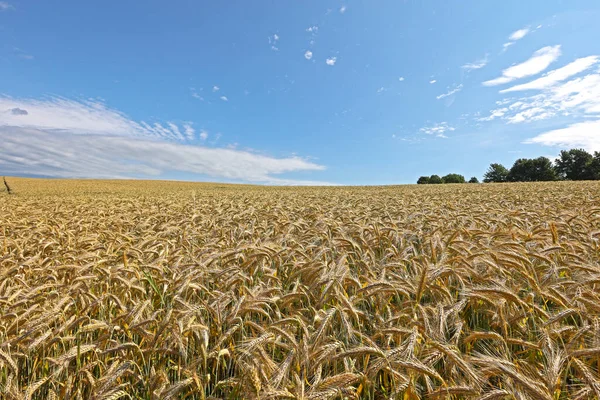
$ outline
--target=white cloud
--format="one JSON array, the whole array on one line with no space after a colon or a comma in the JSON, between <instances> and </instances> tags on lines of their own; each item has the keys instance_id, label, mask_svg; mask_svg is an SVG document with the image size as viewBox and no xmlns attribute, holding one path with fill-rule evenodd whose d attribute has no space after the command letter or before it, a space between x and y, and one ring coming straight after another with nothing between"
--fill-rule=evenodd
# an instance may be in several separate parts
<instances>
[{"instance_id":1,"label":"white cloud","mask_svg":"<svg viewBox=\"0 0 600 400\"><path fill-rule=\"evenodd\" d=\"M319 28L317 25L314 25L307 28L306 27L306 32L309 32L311 37L310 42L309 40L309 45L312 46L315 44L315 40L318 34Z\"/></svg>"},{"instance_id":2,"label":"white cloud","mask_svg":"<svg viewBox=\"0 0 600 400\"><path fill-rule=\"evenodd\" d=\"M330 66L334 66L337 60L337 57L332 57L327 59L326 60L326 64Z\"/></svg>"},{"instance_id":3,"label":"white cloud","mask_svg":"<svg viewBox=\"0 0 600 400\"><path fill-rule=\"evenodd\" d=\"M439 135L449 131L455 131L455 127L449 126L447 122L441 122L435 124L431 126L420 128L420 132L430 135L434 134Z\"/></svg>"},{"instance_id":4,"label":"white cloud","mask_svg":"<svg viewBox=\"0 0 600 400\"><path fill-rule=\"evenodd\" d=\"M589 151L600 151L600 120L594 120L577 123L570 125L565 128L558 129L546 132L525 141L525 143L534 144L540 144L548 146L559 146L563 148L574 148L581 147Z\"/></svg>"},{"instance_id":5,"label":"white cloud","mask_svg":"<svg viewBox=\"0 0 600 400\"><path fill-rule=\"evenodd\" d=\"M304 57L308 60L310 60L311 59L313 55L312 51L308 50L304 53Z\"/></svg>"},{"instance_id":6,"label":"white cloud","mask_svg":"<svg viewBox=\"0 0 600 400\"><path fill-rule=\"evenodd\" d=\"M14 9L14 7L10 4L6 2L2 1L0 1L0 12Z\"/></svg>"},{"instance_id":7,"label":"white cloud","mask_svg":"<svg viewBox=\"0 0 600 400\"><path fill-rule=\"evenodd\" d=\"M600 113L600 71L587 75L583 77L573 79L551 89L551 96L550 101L559 103L561 110L567 110L577 108L588 114L595 114Z\"/></svg>"},{"instance_id":8,"label":"white cloud","mask_svg":"<svg viewBox=\"0 0 600 400\"><path fill-rule=\"evenodd\" d=\"M524 122L532 122L547 119L556 115L555 110L549 110L544 107L531 107L515 115L511 116L507 116L508 123L514 124Z\"/></svg>"},{"instance_id":9,"label":"white cloud","mask_svg":"<svg viewBox=\"0 0 600 400\"><path fill-rule=\"evenodd\" d=\"M463 87L463 84L459 84L459 85L454 87L453 89L449 89L449 91L443 94L437 96L437 97L435 98L439 100L444 98L455 94L461 91Z\"/></svg>"},{"instance_id":10,"label":"white cloud","mask_svg":"<svg viewBox=\"0 0 600 400\"><path fill-rule=\"evenodd\" d=\"M468 72L472 70L475 70L480 69L486 66L488 62L488 55L486 54L483 58L479 59L474 62L465 64L460 67Z\"/></svg>"},{"instance_id":11,"label":"white cloud","mask_svg":"<svg viewBox=\"0 0 600 400\"><path fill-rule=\"evenodd\" d=\"M208 137L209 135L207 131L205 130L201 130L199 136L200 140L205 141Z\"/></svg>"},{"instance_id":12,"label":"white cloud","mask_svg":"<svg viewBox=\"0 0 600 400\"><path fill-rule=\"evenodd\" d=\"M500 118L504 116L509 109L510 108L503 107L505 108L501 108L493 110L492 110L489 116L480 118L477 120L482 121L491 121L497 118Z\"/></svg>"},{"instance_id":13,"label":"white cloud","mask_svg":"<svg viewBox=\"0 0 600 400\"><path fill-rule=\"evenodd\" d=\"M533 81L523 84L514 86L500 91L500 93L538 89L544 89L553 86L557 83L565 80L590 68L600 60L599 56L590 56L588 57L580 58L572 62L561 68L549 72L544 76Z\"/></svg>"},{"instance_id":14,"label":"white cloud","mask_svg":"<svg viewBox=\"0 0 600 400\"><path fill-rule=\"evenodd\" d=\"M430 84L434 84L438 81L434 79L432 80L430 80L429 82Z\"/></svg>"},{"instance_id":15,"label":"white cloud","mask_svg":"<svg viewBox=\"0 0 600 400\"><path fill-rule=\"evenodd\" d=\"M522 39L523 38L529 33L530 33L530 29L526 27L527 28L520 29L512 33L509 37L510 42L504 43L503 47L503 51L505 51L512 45L517 41Z\"/></svg>"},{"instance_id":16,"label":"white cloud","mask_svg":"<svg viewBox=\"0 0 600 400\"><path fill-rule=\"evenodd\" d=\"M271 49L274 51L278 51L279 49L277 46L277 42L278 42L280 38L278 34L273 34L273 35L268 37L269 44L271 44Z\"/></svg>"},{"instance_id":17,"label":"white cloud","mask_svg":"<svg viewBox=\"0 0 600 400\"><path fill-rule=\"evenodd\" d=\"M483 82L483 86L494 86L510 82L514 80L538 74L543 71L561 55L560 45L554 46L547 46L536 51L527 61L510 67L502 71L502 76L495 79Z\"/></svg>"},{"instance_id":18,"label":"white cloud","mask_svg":"<svg viewBox=\"0 0 600 400\"><path fill-rule=\"evenodd\" d=\"M516 99L509 107L510 112L503 117L510 123L517 123L534 121L546 119L559 115L567 116L573 114L581 116L595 116L600 114L600 72L572 79L563 83L544 89L538 94Z\"/></svg>"},{"instance_id":19,"label":"white cloud","mask_svg":"<svg viewBox=\"0 0 600 400\"><path fill-rule=\"evenodd\" d=\"M220 89L220 87L216 85L214 87L213 85L212 91L215 92L219 91Z\"/></svg>"},{"instance_id":20,"label":"white cloud","mask_svg":"<svg viewBox=\"0 0 600 400\"><path fill-rule=\"evenodd\" d=\"M510 124L524 123L549 119L558 116L576 118L600 118L600 68L586 75L574 78L573 76L588 69L600 61L600 57L593 56L578 59L563 67L550 72L541 78L525 84L516 86L507 90L511 92L522 90L535 90L539 92L532 95L515 98L506 98L497 102L499 108L490 111L490 115L479 119L479 121L489 121L500 118Z\"/></svg>"},{"instance_id":21,"label":"white cloud","mask_svg":"<svg viewBox=\"0 0 600 400\"><path fill-rule=\"evenodd\" d=\"M172 123L163 124L159 123L150 124L144 121L134 122L121 112L111 109L102 103L87 100L77 101L57 97L44 100L16 99L0 96L0 126L13 126L46 130L62 130L77 134L105 134L123 136L143 137L156 139L181 141L185 139L176 125ZM14 109L18 109L22 111L15 114Z\"/></svg>"},{"instance_id":22,"label":"white cloud","mask_svg":"<svg viewBox=\"0 0 600 400\"><path fill-rule=\"evenodd\" d=\"M510 40L514 42L515 41L517 41L525 37L530 31L530 29L528 28L522 28L524 29L520 29L512 33L509 37Z\"/></svg>"},{"instance_id":23,"label":"white cloud","mask_svg":"<svg viewBox=\"0 0 600 400\"><path fill-rule=\"evenodd\" d=\"M343 5L339 10L339 12L343 14L347 10L347 6L345 5Z\"/></svg>"},{"instance_id":24,"label":"white cloud","mask_svg":"<svg viewBox=\"0 0 600 400\"><path fill-rule=\"evenodd\" d=\"M399 80L401 82L405 80L405 78L403 77L399 77L398 81Z\"/></svg>"},{"instance_id":25,"label":"white cloud","mask_svg":"<svg viewBox=\"0 0 600 400\"><path fill-rule=\"evenodd\" d=\"M193 140L195 136L195 131L193 128L191 123L187 123L183 125L185 137L189 140Z\"/></svg>"},{"instance_id":26,"label":"white cloud","mask_svg":"<svg viewBox=\"0 0 600 400\"><path fill-rule=\"evenodd\" d=\"M227 102L228 100L229 99L225 96L221 96L220 99L223 101Z\"/></svg>"},{"instance_id":27,"label":"white cloud","mask_svg":"<svg viewBox=\"0 0 600 400\"><path fill-rule=\"evenodd\" d=\"M296 171L323 171L323 166L298 157L275 158L246 151L190 145L187 140L196 136L191 124L159 123L149 124L132 120L122 113L97 102L52 98L44 100L21 100L0 96L0 170L9 175L38 175L56 177L105 178L128 178L132 177L157 178L169 172L179 172L196 174L203 179L223 180L275 184L319 184L312 181L297 181L279 178L275 175ZM204 134L201 130L198 138L205 140ZM27 111L14 113L14 109Z\"/></svg>"},{"instance_id":28,"label":"white cloud","mask_svg":"<svg viewBox=\"0 0 600 400\"><path fill-rule=\"evenodd\" d=\"M194 87L191 87L190 90L191 96L202 101L204 101L204 98L198 93ZM202 87L200 90L202 91Z\"/></svg>"}]
</instances>

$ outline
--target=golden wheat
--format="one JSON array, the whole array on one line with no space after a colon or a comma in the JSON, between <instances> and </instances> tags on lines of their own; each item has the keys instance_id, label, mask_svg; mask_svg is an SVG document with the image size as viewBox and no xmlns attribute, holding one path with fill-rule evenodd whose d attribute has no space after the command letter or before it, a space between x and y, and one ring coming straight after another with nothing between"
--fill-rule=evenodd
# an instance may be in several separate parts
<instances>
[{"instance_id":1,"label":"golden wheat","mask_svg":"<svg viewBox=\"0 0 600 400\"><path fill-rule=\"evenodd\" d=\"M467 185L331 188L281 188L172 182L39 180L12 178L13 194L0 197L0 398L7 399L389 399L588 399L600 397L600 183L587 182L491 185Z\"/></svg>"}]
</instances>

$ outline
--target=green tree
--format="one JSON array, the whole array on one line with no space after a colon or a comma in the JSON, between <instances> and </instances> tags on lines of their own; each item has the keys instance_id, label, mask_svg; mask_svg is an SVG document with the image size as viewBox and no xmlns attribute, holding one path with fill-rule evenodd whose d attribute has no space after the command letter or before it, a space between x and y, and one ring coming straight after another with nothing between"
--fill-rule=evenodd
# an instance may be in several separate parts
<instances>
[{"instance_id":1,"label":"green tree","mask_svg":"<svg viewBox=\"0 0 600 400\"><path fill-rule=\"evenodd\" d=\"M560 152L560 156L555 161L555 169L557 174L561 179L576 180L591 180L595 178L592 169L592 162L594 161L594 157L589 153L582 149L572 149L567 151L564 150Z\"/></svg>"},{"instance_id":2,"label":"green tree","mask_svg":"<svg viewBox=\"0 0 600 400\"><path fill-rule=\"evenodd\" d=\"M479 183L478 178L476 177L471 177L469 181L467 182L470 183Z\"/></svg>"},{"instance_id":3,"label":"green tree","mask_svg":"<svg viewBox=\"0 0 600 400\"><path fill-rule=\"evenodd\" d=\"M431 183L429 181L430 178L426 176L422 176L418 178L417 184L427 184Z\"/></svg>"},{"instance_id":4,"label":"green tree","mask_svg":"<svg viewBox=\"0 0 600 400\"><path fill-rule=\"evenodd\" d=\"M501 164L497 163L492 163L485 174L483 181L487 183L496 182L506 182L509 171Z\"/></svg>"},{"instance_id":5,"label":"green tree","mask_svg":"<svg viewBox=\"0 0 600 400\"><path fill-rule=\"evenodd\" d=\"M590 176L592 180L600 180L600 152L594 152L593 160L591 161L589 166Z\"/></svg>"},{"instance_id":6,"label":"green tree","mask_svg":"<svg viewBox=\"0 0 600 400\"><path fill-rule=\"evenodd\" d=\"M437 175L434 174L429 177L429 183L432 184L442 184L443 182L441 178Z\"/></svg>"},{"instance_id":7,"label":"green tree","mask_svg":"<svg viewBox=\"0 0 600 400\"><path fill-rule=\"evenodd\" d=\"M442 177L442 182L446 184L449 183L465 183L465 179L463 175L452 173L450 174L445 175L447 176Z\"/></svg>"},{"instance_id":8,"label":"green tree","mask_svg":"<svg viewBox=\"0 0 600 400\"><path fill-rule=\"evenodd\" d=\"M533 159L524 159L524 158L516 160L513 166L510 170L507 179L512 182L550 181L557 180L556 172L552 165L551 161L545 157L540 157Z\"/></svg>"}]
</instances>

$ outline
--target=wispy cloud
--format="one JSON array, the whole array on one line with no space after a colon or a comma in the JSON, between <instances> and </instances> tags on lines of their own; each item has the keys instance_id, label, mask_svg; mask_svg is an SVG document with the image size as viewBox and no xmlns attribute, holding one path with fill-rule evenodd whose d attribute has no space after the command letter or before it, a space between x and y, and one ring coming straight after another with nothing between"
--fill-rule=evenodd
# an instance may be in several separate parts
<instances>
[{"instance_id":1,"label":"wispy cloud","mask_svg":"<svg viewBox=\"0 0 600 400\"><path fill-rule=\"evenodd\" d=\"M522 28L512 33L509 37L510 40L513 41L517 41L525 37L530 31L530 29L528 28Z\"/></svg>"},{"instance_id":2,"label":"wispy cloud","mask_svg":"<svg viewBox=\"0 0 600 400\"><path fill-rule=\"evenodd\" d=\"M540 84L540 93L515 99L507 99L501 103L501 107L490 112L490 116L480 119L485 122L499 117L512 124L524 123L548 119L557 116L575 116L592 117L600 115L600 71L577 78L574 78L565 82L557 82L549 87Z\"/></svg>"},{"instance_id":3,"label":"wispy cloud","mask_svg":"<svg viewBox=\"0 0 600 400\"><path fill-rule=\"evenodd\" d=\"M502 71L502 76L488 81L483 82L483 86L494 86L507 83L522 78L538 74L546 69L552 63L558 59L561 54L560 45L553 46L547 46L536 51L529 59L522 63L510 67Z\"/></svg>"},{"instance_id":4,"label":"wispy cloud","mask_svg":"<svg viewBox=\"0 0 600 400\"><path fill-rule=\"evenodd\" d=\"M446 93L438 95L436 98L438 100L442 99L449 96L453 95L461 91L463 87L463 84L458 84L460 85L453 87L455 88L449 89Z\"/></svg>"},{"instance_id":5,"label":"wispy cloud","mask_svg":"<svg viewBox=\"0 0 600 400\"><path fill-rule=\"evenodd\" d=\"M196 89L192 87L191 86L190 91L191 96L199 100L204 101L204 97L200 95ZM202 91L202 89L199 90Z\"/></svg>"},{"instance_id":6,"label":"wispy cloud","mask_svg":"<svg viewBox=\"0 0 600 400\"><path fill-rule=\"evenodd\" d=\"M318 35L319 27L316 25L314 25L307 28L306 27L306 32L309 32L311 38L309 42L309 45L312 46L315 44L315 39L316 39Z\"/></svg>"},{"instance_id":7,"label":"wispy cloud","mask_svg":"<svg viewBox=\"0 0 600 400\"><path fill-rule=\"evenodd\" d=\"M562 145L583 146L590 149L599 150L600 138L597 121L600 117L600 68L580 77L573 77L600 62L600 56L591 56L578 59L563 67L550 72L543 77L528 83L511 88L507 91L514 92L522 90L534 90L538 93L517 98L507 98L497 102L498 108L491 110L489 115L478 120L489 121L498 119L510 124L518 124L544 120L548 120L547 124L553 124L549 121L554 119L558 129L554 129L530 139L527 143L536 143L550 145ZM575 122L564 128L564 120L566 116ZM584 118L592 120L582 122L576 122Z\"/></svg>"},{"instance_id":8,"label":"wispy cloud","mask_svg":"<svg viewBox=\"0 0 600 400\"><path fill-rule=\"evenodd\" d=\"M429 82L430 84L434 84L438 81L434 79L432 80L430 80Z\"/></svg>"},{"instance_id":9,"label":"wispy cloud","mask_svg":"<svg viewBox=\"0 0 600 400\"><path fill-rule=\"evenodd\" d=\"M377 93L381 93L387 90L385 87L381 87L377 89Z\"/></svg>"},{"instance_id":10,"label":"wispy cloud","mask_svg":"<svg viewBox=\"0 0 600 400\"><path fill-rule=\"evenodd\" d=\"M310 184L323 184L323 182L299 181L279 178L273 175L296 171L315 171L324 170L323 166L310 162L298 157L276 158L256 154L240 150L186 145L145 140L136 140L127 137L76 135L65 132L52 132L35 129L8 127L0 127L0 139L3 145L0 155L0 167L7 174L21 174L76 178L156 178L169 171L185 172L217 180L237 181L272 184Z\"/></svg>"},{"instance_id":11,"label":"wispy cloud","mask_svg":"<svg viewBox=\"0 0 600 400\"><path fill-rule=\"evenodd\" d=\"M500 91L502 93L529 90L539 90L548 88L555 85L557 83L563 81L588 69L599 62L600 58L597 56L590 56L588 57L580 58L572 62L561 68L549 72L544 76L533 81L523 84L514 86Z\"/></svg>"},{"instance_id":12,"label":"wispy cloud","mask_svg":"<svg viewBox=\"0 0 600 400\"><path fill-rule=\"evenodd\" d=\"M304 55L305 59L309 60L311 59L313 55L312 51L308 50L304 53Z\"/></svg>"},{"instance_id":13,"label":"wispy cloud","mask_svg":"<svg viewBox=\"0 0 600 400\"><path fill-rule=\"evenodd\" d=\"M441 122L425 127L421 128L420 131L421 132L425 134L431 135L435 134L436 136L438 135L442 135L446 132L450 132L455 131L455 128L451 126L446 122Z\"/></svg>"},{"instance_id":14,"label":"wispy cloud","mask_svg":"<svg viewBox=\"0 0 600 400\"><path fill-rule=\"evenodd\" d=\"M489 60L488 59L488 55L486 54L483 58L479 59L474 62L465 64L460 67L468 72L474 70L480 69L486 66Z\"/></svg>"},{"instance_id":15,"label":"wispy cloud","mask_svg":"<svg viewBox=\"0 0 600 400\"><path fill-rule=\"evenodd\" d=\"M278 34L274 34L268 37L268 41L271 46L271 49L274 51L278 51L279 49L277 46L278 42L280 38Z\"/></svg>"},{"instance_id":16,"label":"wispy cloud","mask_svg":"<svg viewBox=\"0 0 600 400\"><path fill-rule=\"evenodd\" d=\"M4 1L0 1L0 12L3 11L14 10L14 7L10 4Z\"/></svg>"},{"instance_id":17,"label":"wispy cloud","mask_svg":"<svg viewBox=\"0 0 600 400\"><path fill-rule=\"evenodd\" d=\"M123 136L142 137L154 139L184 141L185 138L178 129L174 129L175 124L171 123L164 124L156 122L151 124L143 121L135 122L122 113L108 107L102 103L90 101L77 101L56 97L43 100L25 99L16 99L0 96L0 126L12 126L53 131L58 130L68 131L75 134L105 134L117 136Z\"/></svg>"},{"instance_id":18,"label":"wispy cloud","mask_svg":"<svg viewBox=\"0 0 600 400\"><path fill-rule=\"evenodd\" d=\"M213 85L212 91L215 92L219 91L220 89L220 87L216 85L214 87Z\"/></svg>"},{"instance_id":19,"label":"wispy cloud","mask_svg":"<svg viewBox=\"0 0 600 400\"><path fill-rule=\"evenodd\" d=\"M193 128L191 123L185 123L184 125L183 123L184 133L185 135L188 140L193 140L195 136L195 129Z\"/></svg>"},{"instance_id":20,"label":"wispy cloud","mask_svg":"<svg viewBox=\"0 0 600 400\"><path fill-rule=\"evenodd\" d=\"M344 13L346 12L347 8L346 4L345 6L344 4L339 10L339 12L343 14Z\"/></svg>"},{"instance_id":21,"label":"wispy cloud","mask_svg":"<svg viewBox=\"0 0 600 400\"><path fill-rule=\"evenodd\" d=\"M403 77L399 77L398 81L399 80L401 82L405 80L405 78Z\"/></svg>"},{"instance_id":22,"label":"wispy cloud","mask_svg":"<svg viewBox=\"0 0 600 400\"><path fill-rule=\"evenodd\" d=\"M225 96L221 96L220 99L223 101L227 102L228 100L229 99Z\"/></svg>"},{"instance_id":23,"label":"wispy cloud","mask_svg":"<svg viewBox=\"0 0 600 400\"><path fill-rule=\"evenodd\" d=\"M549 131L541 134L533 138L526 140L525 143L536 144L540 144L548 146L559 146L563 148L576 148L581 147L589 151L600 151L600 120L586 121L570 125L564 128Z\"/></svg>"},{"instance_id":24,"label":"wispy cloud","mask_svg":"<svg viewBox=\"0 0 600 400\"><path fill-rule=\"evenodd\" d=\"M509 37L510 42L504 43L503 48L504 52L505 51L517 41L520 40L530 33L530 29L527 27L518 30L512 33Z\"/></svg>"},{"instance_id":25,"label":"wispy cloud","mask_svg":"<svg viewBox=\"0 0 600 400\"><path fill-rule=\"evenodd\" d=\"M337 58L338 57L330 57L332 58L327 58L326 60L326 64L330 66L334 66L336 64Z\"/></svg>"},{"instance_id":26,"label":"wispy cloud","mask_svg":"<svg viewBox=\"0 0 600 400\"><path fill-rule=\"evenodd\" d=\"M502 118L509 110L509 108L505 107L501 108L498 108L491 111L489 116L478 118L478 121L490 121L494 120L498 118Z\"/></svg>"},{"instance_id":27,"label":"wispy cloud","mask_svg":"<svg viewBox=\"0 0 600 400\"><path fill-rule=\"evenodd\" d=\"M150 123L133 121L124 114L101 103L54 98L37 100L0 97L0 167L6 174L26 174L59 177L112 178L142 177L147 178L159 177L165 173L173 171L195 174L202 179L238 181L273 184L318 184L322 182L288 180L276 176L279 174L296 171L323 171L323 166L299 157L276 158L246 151L190 145L189 140L196 137L196 133L190 123ZM197 137L201 140L206 140L208 133L202 130Z\"/></svg>"},{"instance_id":28,"label":"wispy cloud","mask_svg":"<svg viewBox=\"0 0 600 400\"><path fill-rule=\"evenodd\" d=\"M17 47L16 46L13 50L14 53L16 57L26 60L33 60L34 58L34 56L21 49Z\"/></svg>"}]
</instances>

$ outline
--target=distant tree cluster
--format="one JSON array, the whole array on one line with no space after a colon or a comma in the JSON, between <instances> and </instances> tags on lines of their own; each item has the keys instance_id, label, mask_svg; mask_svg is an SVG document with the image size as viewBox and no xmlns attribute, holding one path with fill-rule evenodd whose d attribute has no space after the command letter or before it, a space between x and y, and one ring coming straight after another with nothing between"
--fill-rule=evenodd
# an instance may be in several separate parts
<instances>
[{"instance_id":1,"label":"distant tree cluster","mask_svg":"<svg viewBox=\"0 0 600 400\"><path fill-rule=\"evenodd\" d=\"M547 157L540 157L533 159L527 159L523 158L516 160L509 171L503 165L495 163L491 164L484 176L484 182L523 182L544 181L567 180L600 180L600 152L594 152L593 155L582 149L572 149L567 151L563 150L553 164Z\"/></svg>"},{"instance_id":2,"label":"distant tree cluster","mask_svg":"<svg viewBox=\"0 0 600 400\"><path fill-rule=\"evenodd\" d=\"M498 182L524 182L570 180L600 180L600 153L595 151L593 155L582 149L561 150L559 157L553 163L548 157L540 157L532 159L521 158L515 161L510 170L498 163L492 163L484 175L483 183ZM459 174L452 173L442 177L436 175L422 176L418 179L417 184L465 183L465 177ZM476 177L472 177L467 183L480 183Z\"/></svg>"},{"instance_id":3,"label":"distant tree cluster","mask_svg":"<svg viewBox=\"0 0 600 400\"><path fill-rule=\"evenodd\" d=\"M418 179L417 184L438 184L461 183L466 183L464 176L456 173L452 173L442 177L435 175L431 175L430 177L422 176ZM472 177L469 181L469 183L478 183L477 177Z\"/></svg>"}]
</instances>

